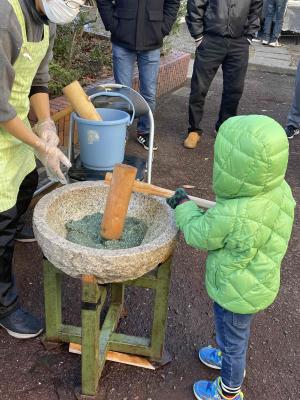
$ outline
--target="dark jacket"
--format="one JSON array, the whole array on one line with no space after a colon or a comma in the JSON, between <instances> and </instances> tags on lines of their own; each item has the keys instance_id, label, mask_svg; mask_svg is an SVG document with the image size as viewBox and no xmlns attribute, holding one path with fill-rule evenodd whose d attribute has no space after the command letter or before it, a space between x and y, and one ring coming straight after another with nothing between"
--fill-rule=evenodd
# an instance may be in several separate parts
<instances>
[{"instance_id":1,"label":"dark jacket","mask_svg":"<svg viewBox=\"0 0 300 400\"><path fill-rule=\"evenodd\" d=\"M112 42L128 49L142 51L155 49L161 47L164 36L168 35L176 18L181 0L97 0L98 9L106 29L111 32L111 38Z\"/></svg>"},{"instance_id":2,"label":"dark jacket","mask_svg":"<svg viewBox=\"0 0 300 400\"><path fill-rule=\"evenodd\" d=\"M253 37L258 30L260 25L260 21L259 18L262 10L263 0L188 0L186 20L191 35L195 40L205 34L219 35L220 36L237 38L243 36Z\"/></svg>"}]
</instances>

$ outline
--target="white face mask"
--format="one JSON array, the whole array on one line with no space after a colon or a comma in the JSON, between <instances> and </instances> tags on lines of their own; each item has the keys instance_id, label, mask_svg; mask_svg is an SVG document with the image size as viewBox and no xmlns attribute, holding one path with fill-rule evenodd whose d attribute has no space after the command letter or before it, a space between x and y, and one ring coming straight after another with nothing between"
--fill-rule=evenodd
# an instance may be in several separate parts
<instances>
[{"instance_id":1,"label":"white face mask","mask_svg":"<svg viewBox=\"0 0 300 400\"><path fill-rule=\"evenodd\" d=\"M62 25L67 24L71 22L75 19L79 12L80 6L84 4L85 0L76 0L72 1L58 0L41 0L42 2L45 13L50 22Z\"/></svg>"}]
</instances>

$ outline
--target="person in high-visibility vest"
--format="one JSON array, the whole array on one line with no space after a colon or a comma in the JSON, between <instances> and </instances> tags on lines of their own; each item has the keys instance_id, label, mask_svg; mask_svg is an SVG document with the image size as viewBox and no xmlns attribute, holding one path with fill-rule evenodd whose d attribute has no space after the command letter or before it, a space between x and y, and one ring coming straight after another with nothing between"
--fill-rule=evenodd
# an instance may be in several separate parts
<instances>
[{"instance_id":1,"label":"person in high-visibility vest","mask_svg":"<svg viewBox=\"0 0 300 400\"><path fill-rule=\"evenodd\" d=\"M0 154L0 325L12 336L22 339L34 337L42 333L42 325L35 317L20 308L12 271L12 261L15 241L20 235L19 228L20 218L27 209L37 187L38 179L35 156L39 159L46 168L49 178L55 181L66 182L59 164L70 167L70 162L57 147L59 141L54 123L50 117L49 97L47 88L49 79L48 66L52 56L52 49L55 36L55 24L65 24L74 20L85 0L66 1L62 0L0 0ZM27 118L30 105L34 109L38 122L32 130Z\"/></svg>"}]
</instances>

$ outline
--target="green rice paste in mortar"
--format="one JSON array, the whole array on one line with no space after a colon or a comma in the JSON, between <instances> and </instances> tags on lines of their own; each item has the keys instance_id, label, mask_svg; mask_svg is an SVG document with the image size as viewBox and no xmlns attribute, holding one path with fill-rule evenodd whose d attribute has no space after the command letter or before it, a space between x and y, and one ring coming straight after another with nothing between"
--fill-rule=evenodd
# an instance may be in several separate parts
<instances>
[{"instance_id":1,"label":"green rice paste in mortar","mask_svg":"<svg viewBox=\"0 0 300 400\"><path fill-rule=\"evenodd\" d=\"M111 249L109 250L124 249L139 246L144 238L148 228L145 222L134 217L130 217L126 218L122 236L120 240L106 240L100 237L100 226L104 215L100 213L94 213L96 214L88 215L81 219L76 221L72 220L66 223L67 234L66 239L74 243L93 248L102 249Z\"/></svg>"}]
</instances>

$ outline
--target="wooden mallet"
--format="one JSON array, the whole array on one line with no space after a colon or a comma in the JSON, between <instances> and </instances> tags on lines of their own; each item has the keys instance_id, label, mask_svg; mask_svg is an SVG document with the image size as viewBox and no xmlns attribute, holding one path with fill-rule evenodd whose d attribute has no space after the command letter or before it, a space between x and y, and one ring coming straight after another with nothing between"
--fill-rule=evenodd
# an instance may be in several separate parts
<instances>
[{"instance_id":1,"label":"wooden mallet","mask_svg":"<svg viewBox=\"0 0 300 400\"><path fill-rule=\"evenodd\" d=\"M87 95L82 88L78 81L75 81L63 88L63 92L66 97L70 103L72 108L80 117L85 119L90 120L102 121L102 119Z\"/></svg>"},{"instance_id":2,"label":"wooden mallet","mask_svg":"<svg viewBox=\"0 0 300 400\"><path fill-rule=\"evenodd\" d=\"M175 192L168 189L163 188L150 184L142 182L135 180L133 184L132 189L134 192L140 192L146 194L167 198L171 197ZM192 196L189 195L189 198L195 202L195 203L201 207L206 208L211 208L215 206L215 202L208 200ZM104 182L109 185L111 184L112 178L112 174L110 173L106 173Z\"/></svg>"},{"instance_id":3,"label":"wooden mallet","mask_svg":"<svg viewBox=\"0 0 300 400\"><path fill-rule=\"evenodd\" d=\"M106 204L101 226L100 231L101 237L108 240L117 240L121 238L124 226L128 208L133 186L136 177L137 169L131 166L123 164L116 164L111 175L110 187L106 202Z\"/></svg>"}]
</instances>

